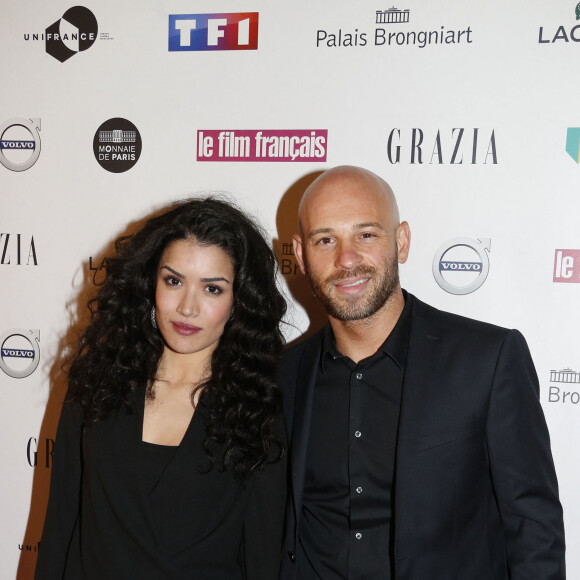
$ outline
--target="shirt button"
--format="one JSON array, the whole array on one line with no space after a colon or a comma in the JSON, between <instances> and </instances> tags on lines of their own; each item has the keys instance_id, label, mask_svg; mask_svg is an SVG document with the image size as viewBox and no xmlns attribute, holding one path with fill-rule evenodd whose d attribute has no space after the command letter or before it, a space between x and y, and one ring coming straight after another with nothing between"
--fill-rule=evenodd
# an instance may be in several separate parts
<instances>
[{"instance_id":1,"label":"shirt button","mask_svg":"<svg viewBox=\"0 0 580 580\"><path fill-rule=\"evenodd\" d=\"M359 430L356 430L355 433L355 437L360 438L362 434Z\"/></svg>"},{"instance_id":2,"label":"shirt button","mask_svg":"<svg viewBox=\"0 0 580 580\"><path fill-rule=\"evenodd\" d=\"M356 376L356 378L360 380L360 378L361 380L363 376L362 373L357 373Z\"/></svg>"},{"instance_id":3,"label":"shirt button","mask_svg":"<svg viewBox=\"0 0 580 580\"><path fill-rule=\"evenodd\" d=\"M361 494L363 490L364 489L360 486L359 485L356 489L356 492L359 494Z\"/></svg>"},{"instance_id":4,"label":"shirt button","mask_svg":"<svg viewBox=\"0 0 580 580\"><path fill-rule=\"evenodd\" d=\"M358 540L362 539L362 533L358 532L355 534L355 538Z\"/></svg>"}]
</instances>

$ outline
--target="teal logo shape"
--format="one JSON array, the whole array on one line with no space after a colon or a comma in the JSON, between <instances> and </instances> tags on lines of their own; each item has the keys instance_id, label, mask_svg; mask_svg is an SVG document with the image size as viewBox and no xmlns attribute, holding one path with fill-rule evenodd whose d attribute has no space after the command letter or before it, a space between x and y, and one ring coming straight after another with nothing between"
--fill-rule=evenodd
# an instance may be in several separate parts
<instances>
[{"instance_id":1,"label":"teal logo shape","mask_svg":"<svg viewBox=\"0 0 580 580\"><path fill-rule=\"evenodd\" d=\"M568 128L567 131L566 148L566 152L573 158L576 163L580 163L580 128L576 127L577 128Z\"/></svg>"},{"instance_id":2,"label":"teal logo shape","mask_svg":"<svg viewBox=\"0 0 580 580\"><path fill-rule=\"evenodd\" d=\"M576 20L580 20L580 1L576 6L575 8Z\"/></svg>"}]
</instances>

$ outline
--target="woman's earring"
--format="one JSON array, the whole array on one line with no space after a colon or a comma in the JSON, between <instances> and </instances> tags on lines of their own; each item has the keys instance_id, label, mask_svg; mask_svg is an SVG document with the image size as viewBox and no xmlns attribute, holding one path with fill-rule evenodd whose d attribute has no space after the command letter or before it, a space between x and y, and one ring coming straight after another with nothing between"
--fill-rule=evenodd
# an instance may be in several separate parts
<instances>
[{"instance_id":1,"label":"woman's earring","mask_svg":"<svg viewBox=\"0 0 580 580\"><path fill-rule=\"evenodd\" d=\"M154 329L157 329L158 327L156 319L156 309L154 305L151 310L150 319L151 319L151 323Z\"/></svg>"}]
</instances>

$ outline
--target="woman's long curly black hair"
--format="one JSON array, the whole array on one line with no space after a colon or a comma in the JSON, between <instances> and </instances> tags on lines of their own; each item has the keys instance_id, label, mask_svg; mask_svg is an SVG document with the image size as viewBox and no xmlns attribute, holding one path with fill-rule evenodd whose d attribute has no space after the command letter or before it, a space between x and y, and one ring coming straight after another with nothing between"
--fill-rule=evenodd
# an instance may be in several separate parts
<instances>
[{"instance_id":1,"label":"woman's long curly black hair","mask_svg":"<svg viewBox=\"0 0 580 580\"><path fill-rule=\"evenodd\" d=\"M262 468L270 459L282 456L283 446L275 424L281 409L281 395L275 383L277 365L284 343L279 324L286 311L286 303L276 284L277 263L260 227L232 203L210 196L175 203L164 213L151 219L135 235L117 240L115 257L107 261L106 280L95 298L90 301L91 322L82 335L69 369L69 398L81 404L87 425L102 420L114 409L124 406L131 409L130 394L146 385L149 397L164 348L163 337L151 324L151 312L154 305L158 265L165 249L176 240L191 239L204 246L218 246L231 258L234 269L232 313L211 359L211 376L202 386L203 396L209 407L204 448L212 466L217 462L221 469L231 465L238 480L243 483L251 472ZM220 456L215 456L216 449L221 449Z\"/></svg>"}]
</instances>

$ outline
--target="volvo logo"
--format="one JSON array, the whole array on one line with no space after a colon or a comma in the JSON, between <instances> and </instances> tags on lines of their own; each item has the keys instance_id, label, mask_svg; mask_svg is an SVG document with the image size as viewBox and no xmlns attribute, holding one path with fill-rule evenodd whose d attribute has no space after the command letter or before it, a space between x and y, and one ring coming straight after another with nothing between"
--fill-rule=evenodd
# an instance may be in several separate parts
<instances>
[{"instance_id":1,"label":"volvo logo","mask_svg":"<svg viewBox=\"0 0 580 580\"><path fill-rule=\"evenodd\" d=\"M437 284L446 292L457 295L462 295L471 293L478 289L485 281L489 272L489 255L491 240L486 238L476 240L469 238L455 238L443 244L436 253L433 260L432 271Z\"/></svg>"},{"instance_id":2,"label":"volvo logo","mask_svg":"<svg viewBox=\"0 0 580 580\"><path fill-rule=\"evenodd\" d=\"M0 368L9 376L15 378L25 378L32 374L36 369L39 363L40 357L39 340L40 342L40 330L11 329L0 336Z\"/></svg>"},{"instance_id":3,"label":"volvo logo","mask_svg":"<svg viewBox=\"0 0 580 580\"><path fill-rule=\"evenodd\" d=\"M0 125L0 163L5 167L13 171L23 171L28 169L35 164L40 154L40 134L41 122L39 118L30 119L18 118L13 118Z\"/></svg>"}]
</instances>

